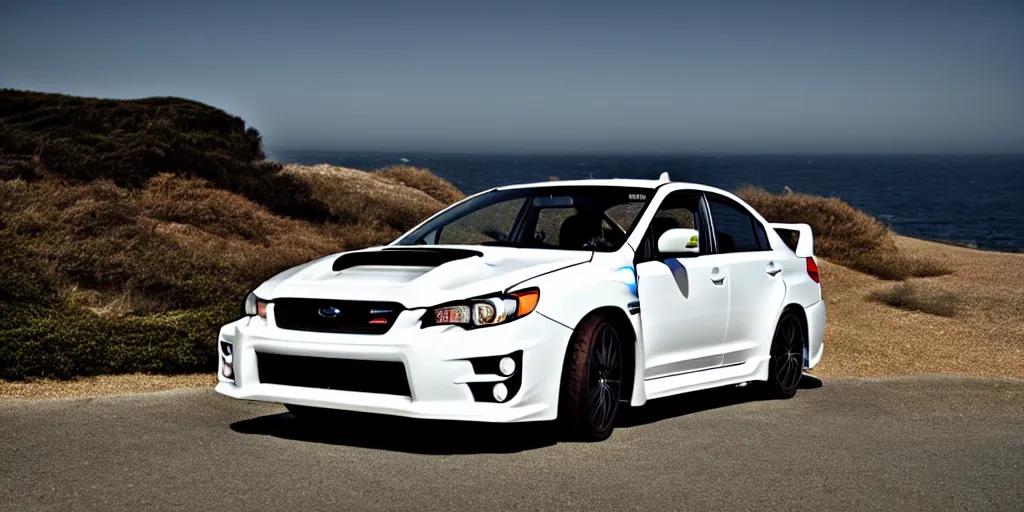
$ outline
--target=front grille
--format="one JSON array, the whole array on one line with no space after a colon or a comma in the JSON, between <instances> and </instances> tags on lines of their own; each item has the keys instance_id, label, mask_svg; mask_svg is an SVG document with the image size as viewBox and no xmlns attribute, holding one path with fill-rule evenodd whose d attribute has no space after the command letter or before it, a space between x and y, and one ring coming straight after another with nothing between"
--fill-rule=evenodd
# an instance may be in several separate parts
<instances>
[{"instance_id":1,"label":"front grille","mask_svg":"<svg viewBox=\"0 0 1024 512\"><path fill-rule=\"evenodd\" d=\"M404 308L401 304L393 302L376 302L291 298L275 299L274 311L277 326L282 329L319 332L359 334L382 334L387 332Z\"/></svg>"},{"instance_id":2,"label":"front grille","mask_svg":"<svg viewBox=\"0 0 1024 512\"><path fill-rule=\"evenodd\" d=\"M407 396L411 395L404 364L400 362L372 361L296 356L256 352L259 377L261 383L313 388Z\"/></svg>"}]
</instances>

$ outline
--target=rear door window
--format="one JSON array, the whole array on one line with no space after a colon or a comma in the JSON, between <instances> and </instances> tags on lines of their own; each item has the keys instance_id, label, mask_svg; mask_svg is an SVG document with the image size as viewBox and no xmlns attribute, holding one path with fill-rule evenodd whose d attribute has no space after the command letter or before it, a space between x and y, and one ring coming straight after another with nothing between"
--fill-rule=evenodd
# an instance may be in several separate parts
<instances>
[{"instance_id":1,"label":"rear door window","mask_svg":"<svg viewBox=\"0 0 1024 512\"><path fill-rule=\"evenodd\" d=\"M748 211L736 202L724 197L712 194L705 194L709 205L719 253L750 252L766 250L770 250L764 228Z\"/></svg>"}]
</instances>

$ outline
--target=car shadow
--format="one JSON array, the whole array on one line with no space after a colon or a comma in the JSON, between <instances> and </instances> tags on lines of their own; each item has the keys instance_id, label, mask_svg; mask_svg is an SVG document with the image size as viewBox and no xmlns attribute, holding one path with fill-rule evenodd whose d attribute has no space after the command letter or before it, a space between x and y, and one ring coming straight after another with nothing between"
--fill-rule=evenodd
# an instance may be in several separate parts
<instances>
[{"instance_id":1,"label":"car shadow","mask_svg":"<svg viewBox=\"0 0 1024 512\"><path fill-rule=\"evenodd\" d=\"M498 424L416 419L350 412L326 415L315 420L300 418L286 412L239 421L229 425L232 430L241 434L270 436L282 439L428 455L450 455L518 452L551 446L569 440L560 432L555 422L539 422L512 424ZM730 386L649 401L644 407L624 409L617 420L617 428L631 428L713 409L761 400L763 396L755 386L736 387ZM805 374L800 389L813 389L823 386L820 379Z\"/></svg>"},{"instance_id":2,"label":"car shadow","mask_svg":"<svg viewBox=\"0 0 1024 512\"><path fill-rule=\"evenodd\" d=\"M745 403L766 400L761 387L755 384L743 386L728 386L693 392L652 400L641 407L626 409L618 418L617 427L631 427L649 424L667 419ZM816 389L822 387L822 381L818 378L805 373L799 384L799 389Z\"/></svg>"},{"instance_id":3,"label":"car shadow","mask_svg":"<svg viewBox=\"0 0 1024 512\"><path fill-rule=\"evenodd\" d=\"M233 423L230 428L239 433L271 436L291 440L432 455L496 453L511 453L551 446L558 442L558 434L553 421L515 424L496 424L416 419L361 413L346 412L338 414L327 413L322 417L314 419L299 418L288 412L254 418Z\"/></svg>"}]
</instances>

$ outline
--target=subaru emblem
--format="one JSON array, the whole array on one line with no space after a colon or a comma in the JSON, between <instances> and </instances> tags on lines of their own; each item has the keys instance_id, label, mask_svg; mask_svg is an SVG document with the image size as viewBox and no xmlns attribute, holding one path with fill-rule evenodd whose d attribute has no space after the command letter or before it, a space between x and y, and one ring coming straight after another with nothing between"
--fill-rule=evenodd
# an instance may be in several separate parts
<instances>
[{"instance_id":1,"label":"subaru emblem","mask_svg":"<svg viewBox=\"0 0 1024 512\"><path fill-rule=\"evenodd\" d=\"M341 314L341 310L339 308L331 306L328 306L319 308L318 313L321 317L332 319L337 317Z\"/></svg>"}]
</instances>

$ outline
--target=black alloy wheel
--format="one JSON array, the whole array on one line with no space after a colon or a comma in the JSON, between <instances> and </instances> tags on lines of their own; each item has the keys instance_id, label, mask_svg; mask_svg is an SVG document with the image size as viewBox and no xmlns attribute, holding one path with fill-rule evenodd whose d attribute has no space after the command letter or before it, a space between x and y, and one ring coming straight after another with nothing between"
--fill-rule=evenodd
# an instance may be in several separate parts
<instances>
[{"instance_id":1,"label":"black alloy wheel","mask_svg":"<svg viewBox=\"0 0 1024 512\"><path fill-rule=\"evenodd\" d=\"M800 319L794 313L785 313L780 319L772 342L767 389L769 395L776 398L789 398L796 394L803 373L803 354L806 343L806 332Z\"/></svg>"},{"instance_id":2,"label":"black alloy wheel","mask_svg":"<svg viewBox=\"0 0 1024 512\"><path fill-rule=\"evenodd\" d=\"M622 394L624 370L624 351L623 336L612 322L602 316L596 315L585 318L576 329L571 340L565 368L559 416L560 422L572 438L588 441L600 441L608 438L613 432Z\"/></svg>"},{"instance_id":3,"label":"black alloy wheel","mask_svg":"<svg viewBox=\"0 0 1024 512\"><path fill-rule=\"evenodd\" d=\"M613 425L621 392L622 363L621 350L618 334L611 324L604 323L597 333L594 348L590 355L590 361L588 375L588 397L590 408L591 421L595 429L601 431L610 430Z\"/></svg>"}]
</instances>

